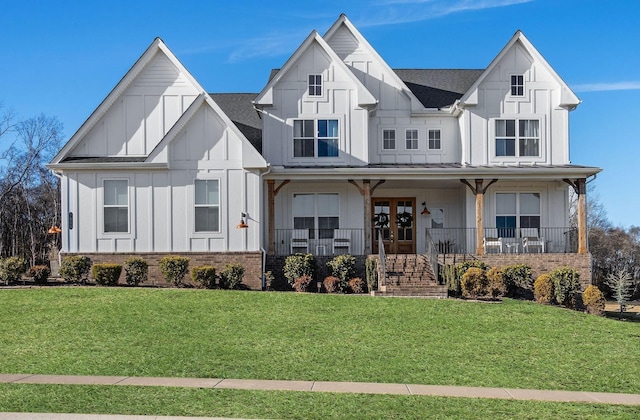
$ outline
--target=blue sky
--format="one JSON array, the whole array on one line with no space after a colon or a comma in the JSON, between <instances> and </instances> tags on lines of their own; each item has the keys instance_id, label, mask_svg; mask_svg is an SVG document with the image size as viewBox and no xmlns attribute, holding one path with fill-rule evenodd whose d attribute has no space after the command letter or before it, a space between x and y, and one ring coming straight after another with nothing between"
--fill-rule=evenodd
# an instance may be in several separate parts
<instances>
[{"instance_id":1,"label":"blue sky","mask_svg":"<svg viewBox=\"0 0 640 420\"><path fill-rule=\"evenodd\" d=\"M392 68L485 68L519 28L584 102L571 114L571 163L603 167L604 171L595 179L596 189L613 223L621 226L640 225L640 194L636 193L634 184L640 177L631 172L640 165L640 136L634 127L640 115L640 0L430 0L272 1L125 1L91 2L85 1L5 1L0 16L0 101L23 119L42 113L57 117L64 125L67 139L73 134L156 37L161 37L200 83L210 92L258 92L265 84L271 68L279 68L313 28L323 34L341 13L345 13Z\"/></svg>"}]
</instances>

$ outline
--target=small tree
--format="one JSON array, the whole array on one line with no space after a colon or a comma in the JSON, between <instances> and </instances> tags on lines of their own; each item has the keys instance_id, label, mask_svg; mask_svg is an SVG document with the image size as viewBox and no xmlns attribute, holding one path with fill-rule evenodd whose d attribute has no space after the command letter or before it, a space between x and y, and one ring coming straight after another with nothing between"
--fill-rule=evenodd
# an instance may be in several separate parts
<instances>
[{"instance_id":1,"label":"small tree","mask_svg":"<svg viewBox=\"0 0 640 420\"><path fill-rule=\"evenodd\" d=\"M613 297L619 305L619 319L622 319L622 314L626 309L626 305L630 299L632 294L632 289L634 285L634 282L630 273L623 269L624 270L618 270L608 275L605 281L606 285L610 287Z\"/></svg>"}]
</instances>

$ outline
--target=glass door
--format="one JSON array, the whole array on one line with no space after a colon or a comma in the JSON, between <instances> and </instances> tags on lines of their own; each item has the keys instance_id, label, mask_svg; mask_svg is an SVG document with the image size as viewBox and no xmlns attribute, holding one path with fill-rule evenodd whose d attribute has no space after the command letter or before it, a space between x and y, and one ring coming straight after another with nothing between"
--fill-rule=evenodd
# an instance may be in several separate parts
<instances>
[{"instance_id":1,"label":"glass door","mask_svg":"<svg viewBox=\"0 0 640 420\"><path fill-rule=\"evenodd\" d=\"M402 254L415 253L415 198L385 198L383 199L373 199L372 207L373 205L372 213L373 217L372 224L373 252L377 254L378 250L379 237L381 236L384 247L386 253L398 253Z\"/></svg>"}]
</instances>

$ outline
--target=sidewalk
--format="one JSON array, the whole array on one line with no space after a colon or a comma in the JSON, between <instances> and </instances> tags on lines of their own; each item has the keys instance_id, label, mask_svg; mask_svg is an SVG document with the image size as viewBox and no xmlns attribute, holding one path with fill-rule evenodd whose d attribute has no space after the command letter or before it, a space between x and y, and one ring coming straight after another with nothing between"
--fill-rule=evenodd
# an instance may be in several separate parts
<instances>
[{"instance_id":1,"label":"sidewalk","mask_svg":"<svg viewBox=\"0 0 640 420\"><path fill-rule=\"evenodd\" d=\"M516 400L527 400L635 405L640 405L640 394L630 394L572 391L536 390L519 389L409 384L349 382L298 381L238 379L194 378L130 377L122 376L87 376L8 374L0 374L0 383L41 384L103 385L132 386L160 386L229 389L293 391L409 395L503 399ZM138 418L150 419L149 415ZM9 418L0 416L0 420ZM152 416L150 418L163 418ZM88 419L94 417L82 417Z\"/></svg>"}]
</instances>

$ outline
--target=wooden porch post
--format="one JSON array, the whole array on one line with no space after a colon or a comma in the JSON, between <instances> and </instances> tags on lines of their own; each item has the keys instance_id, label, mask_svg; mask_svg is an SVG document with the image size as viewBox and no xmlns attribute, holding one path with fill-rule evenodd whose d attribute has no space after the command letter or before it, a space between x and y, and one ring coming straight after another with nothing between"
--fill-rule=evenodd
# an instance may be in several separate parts
<instances>
[{"instance_id":1,"label":"wooden porch post","mask_svg":"<svg viewBox=\"0 0 640 420\"><path fill-rule=\"evenodd\" d=\"M282 187L290 182L289 180L285 180L275 189L275 180L270 179L267 180L268 192L268 240L269 244L268 249L268 253L272 255L275 254L275 198Z\"/></svg>"},{"instance_id":2,"label":"wooden porch post","mask_svg":"<svg viewBox=\"0 0 640 420\"><path fill-rule=\"evenodd\" d=\"M385 182L385 180L379 180L372 188L369 179L363 180L363 185L361 188L356 181L349 179L348 182L356 187L360 193L364 198L364 254L367 255L371 254L372 250L371 222L372 220L371 195L378 186Z\"/></svg>"},{"instance_id":3,"label":"wooden porch post","mask_svg":"<svg viewBox=\"0 0 640 420\"><path fill-rule=\"evenodd\" d=\"M483 255L484 251L482 244L484 236L484 225L483 221L484 205L484 195L489 187L498 180L496 179L491 180L487 185L483 187L483 179L475 179L475 186L473 186L465 179L461 179L461 182L468 186L469 188L475 196L476 229L476 254Z\"/></svg>"},{"instance_id":4,"label":"wooden porch post","mask_svg":"<svg viewBox=\"0 0 640 420\"><path fill-rule=\"evenodd\" d=\"M568 179L563 179L563 181L570 185L578 196L577 218L578 230L578 254L584 254L588 253L587 238L588 238L587 231L587 217L586 194L586 178L579 178L574 182Z\"/></svg>"}]
</instances>

